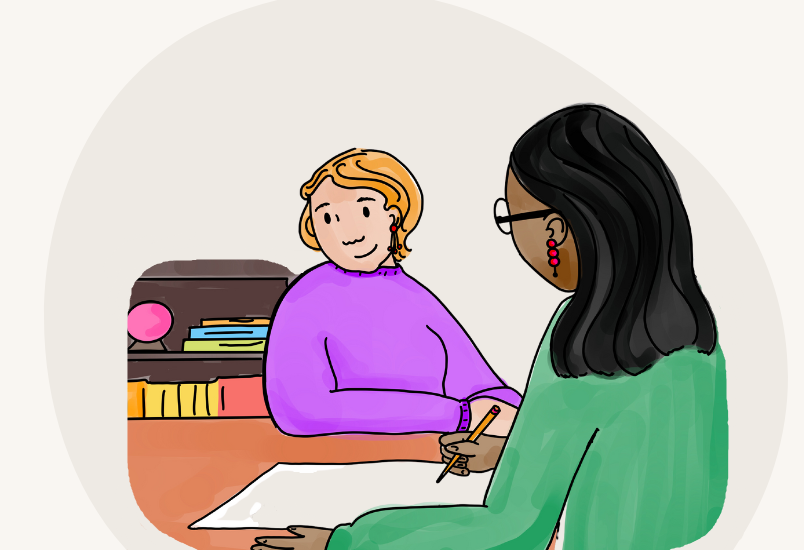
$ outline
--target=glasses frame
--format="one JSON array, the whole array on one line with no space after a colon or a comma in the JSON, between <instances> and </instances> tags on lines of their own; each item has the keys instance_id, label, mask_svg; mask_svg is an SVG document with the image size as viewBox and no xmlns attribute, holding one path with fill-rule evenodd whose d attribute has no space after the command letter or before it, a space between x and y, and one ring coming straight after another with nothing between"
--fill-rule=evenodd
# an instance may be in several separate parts
<instances>
[{"instance_id":1,"label":"glasses frame","mask_svg":"<svg viewBox=\"0 0 804 550\"><path fill-rule=\"evenodd\" d=\"M507 232L502 229L501 224L504 223L511 223L517 221L522 221L532 219L545 218L551 214L560 214L559 210L551 209L546 209L528 212L526 212L505 216L496 216L497 206L500 201L504 201L506 204L506 210L508 210L507 205L507 201L503 198L498 198L494 205L494 217L497 227L502 233L507 235L511 234L512 229Z\"/></svg>"}]
</instances>

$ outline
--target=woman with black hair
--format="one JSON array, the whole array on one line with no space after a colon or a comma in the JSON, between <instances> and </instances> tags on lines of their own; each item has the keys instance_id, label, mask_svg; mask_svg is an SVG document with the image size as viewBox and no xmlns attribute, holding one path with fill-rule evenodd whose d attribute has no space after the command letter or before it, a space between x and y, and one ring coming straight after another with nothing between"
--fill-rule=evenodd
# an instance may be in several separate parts
<instances>
[{"instance_id":1,"label":"woman with black hair","mask_svg":"<svg viewBox=\"0 0 804 550\"><path fill-rule=\"evenodd\" d=\"M546 281L573 295L560 305L541 341L517 418L508 439L482 435L476 442L465 442L466 433L442 436L445 463L456 453L463 455L453 473L465 475L497 466L483 506L436 506L375 510L333 531L297 527L298 540L259 538L257 549L274 543L286 548L369 549L544 549L554 541L559 519L564 512L564 549L668 549L683 546L707 534L721 513L726 493L728 440L725 361L718 345L714 318L693 274L691 229L674 178L654 148L632 123L601 105L577 105L558 111L530 128L517 142L511 155L504 198L495 205L495 219L502 232L511 233L520 256Z\"/></svg>"}]
</instances>

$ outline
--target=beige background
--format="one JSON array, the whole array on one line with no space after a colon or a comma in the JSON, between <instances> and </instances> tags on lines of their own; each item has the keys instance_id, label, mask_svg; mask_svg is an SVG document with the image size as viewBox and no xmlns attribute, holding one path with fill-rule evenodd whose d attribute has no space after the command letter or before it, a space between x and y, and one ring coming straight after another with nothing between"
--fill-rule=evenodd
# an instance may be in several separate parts
<instances>
[{"instance_id":1,"label":"beige background","mask_svg":"<svg viewBox=\"0 0 804 550\"><path fill-rule=\"evenodd\" d=\"M297 189L315 167L339 151L355 146L385 149L400 157L420 180L425 196L424 217L410 241L414 251L403 266L450 306L500 375L521 389L544 326L563 295L548 288L517 256L511 242L497 231L491 219L493 201L502 194L507 154L518 136L540 118L567 104L589 101L605 104L634 121L649 137L676 175L692 222L699 279L715 311L728 364L731 437L731 475L726 510L712 533L696 547L732 548L756 508L778 448L786 391L786 363L778 308L768 274L748 229L722 190L690 155L620 96L570 62L530 38L478 16L431 2L407 2L405 8L378 2L276 2L228 17L189 35L156 58L127 85L98 124L81 155L63 199L52 244L46 295L46 340L51 387L64 438L79 476L102 517L125 545L159 548L180 546L147 525L128 490L125 460L123 332L131 282L148 266L169 259L220 258L265 258L299 272L323 259L300 243L295 229L302 206ZM93 326L93 354L82 353L64 319L74 326ZM90 386L100 393L92 407L73 398L76 392ZM757 365L766 365L772 376L757 376Z\"/></svg>"}]
</instances>

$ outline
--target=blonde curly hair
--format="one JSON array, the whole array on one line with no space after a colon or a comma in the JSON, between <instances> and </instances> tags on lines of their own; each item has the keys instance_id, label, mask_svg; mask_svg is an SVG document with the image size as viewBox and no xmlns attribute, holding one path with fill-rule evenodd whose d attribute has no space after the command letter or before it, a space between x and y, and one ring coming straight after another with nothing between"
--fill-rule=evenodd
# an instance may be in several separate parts
<instances>
[{"instance_id":1,"label":"blonde curly hair","mask_svg":"<svg viewBox=\"0 0 804 550\"><path fill-rule=\"evenodd\" d=\"M326 177L331 177L336 185L346 188L368 188L381 193L386 199L385 209L396 208L400 214L398 237L401 248L392 253L396 261L400 261L409 255L411 251L406 242L407 238L417 225L422 212L423 200L420 187L411 173L397 158L383 151L364 149L351 149L336 156L317 169L310 180L301 185L301 196L307 203L301 216L299 230L302 241L311 249L321 250L312 225L310 197Z\"/></svg>"}]
</instances>

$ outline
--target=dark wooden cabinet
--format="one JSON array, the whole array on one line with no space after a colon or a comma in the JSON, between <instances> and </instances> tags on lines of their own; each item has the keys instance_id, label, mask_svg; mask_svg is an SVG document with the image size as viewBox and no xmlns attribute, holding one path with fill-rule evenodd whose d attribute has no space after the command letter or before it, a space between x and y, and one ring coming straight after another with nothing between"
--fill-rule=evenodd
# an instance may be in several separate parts
<instances>
[{"instance_id":1,"label":"dark wooden cabinet","mask_svg":"<svg viewBox=\"0 0 804 550\"><path fill-rule=\"evenodd\" d=\"M295 275L282 265L260 260L196 260L166 262L150 268L133 284L130 306L149 300L161 302L169 308L173 315L173 327L163 339L166 351L129 351L128 356L128 380L133 381L146 381L151 383L210 382L222 377L258 376L262 374L263 353L247 352L182 352L182 341L189 336L189 327L199 326L202 319L219 318L270 317L278 301Z\"/></svg>"}]
</instances>

